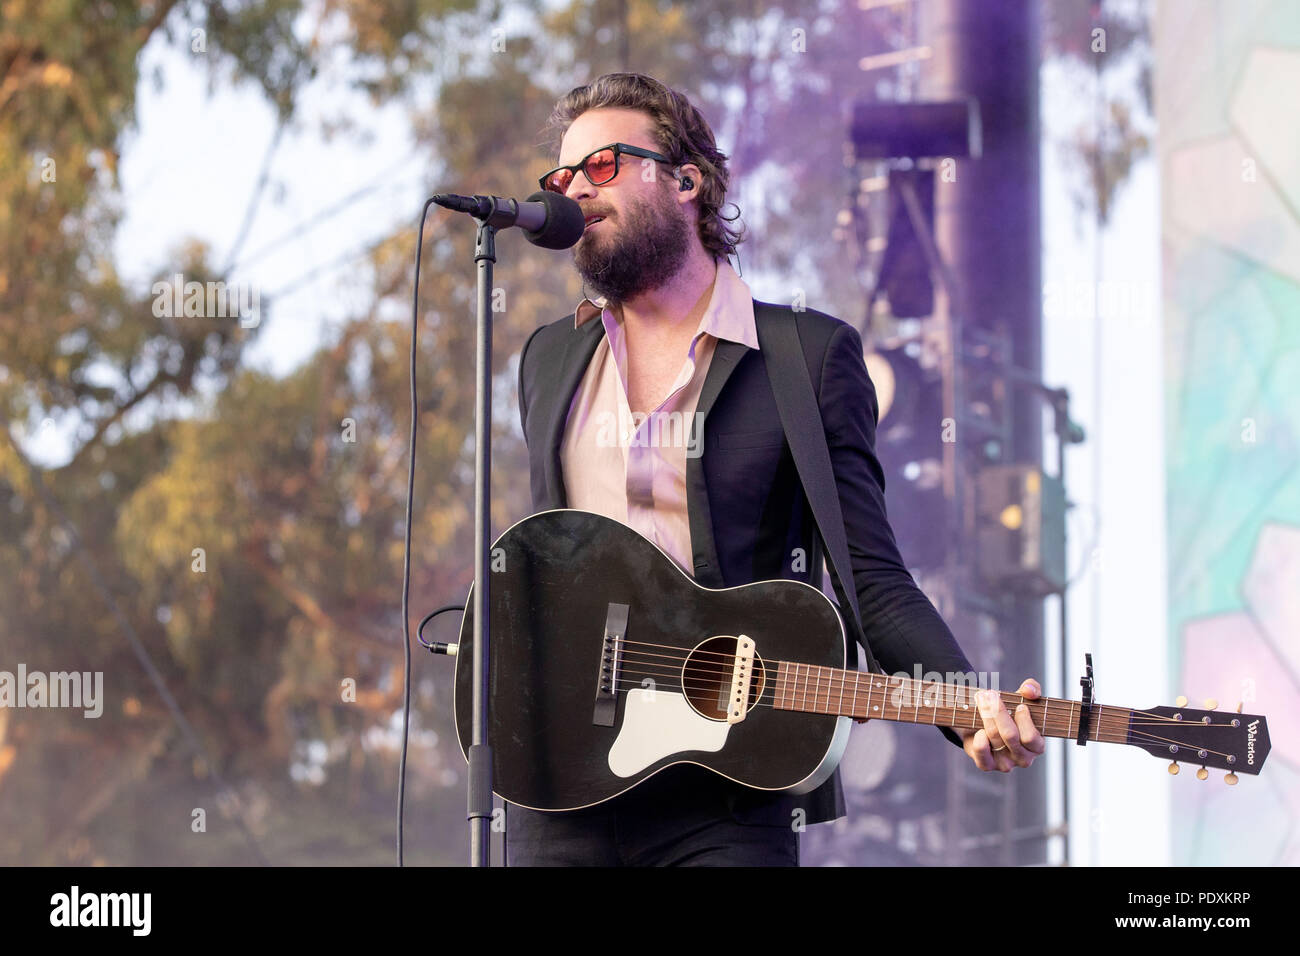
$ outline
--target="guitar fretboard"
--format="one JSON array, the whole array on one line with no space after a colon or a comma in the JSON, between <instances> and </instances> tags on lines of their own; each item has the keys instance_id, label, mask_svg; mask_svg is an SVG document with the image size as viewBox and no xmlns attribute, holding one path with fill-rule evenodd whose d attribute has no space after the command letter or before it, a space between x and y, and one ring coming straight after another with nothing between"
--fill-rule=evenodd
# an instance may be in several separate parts
<instances>
[{"instance_id":1,"label":"guitar fretboard","mask_svg":"<svg viewBox=\"0 0 1300 956\"><path fill-rule=\"evenodd\" d=\"M776 679L771 691L776 709L934 725L943 727L977 729L983 727L976 696L982 689L976 686L925 681L783 661L778 663ZM1045 697L1031 700L1012 693L997 692L1011 714L1019 704L1026 704L1032 721L1044 736L1077 738L1083 705L1076 701ZM1126 744L1133 709L1095 704L1088 722L1088 740Z\"/></svg>"}]
</instances>

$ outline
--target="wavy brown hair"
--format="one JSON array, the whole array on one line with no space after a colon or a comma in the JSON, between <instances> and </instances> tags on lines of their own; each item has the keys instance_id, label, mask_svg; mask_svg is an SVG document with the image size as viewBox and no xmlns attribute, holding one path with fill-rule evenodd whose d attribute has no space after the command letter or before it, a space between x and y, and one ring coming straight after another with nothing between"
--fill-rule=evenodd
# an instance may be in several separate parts
<instances>
[{"instance_id":1,"label":"wavy brown hair","mask_svg":"<svg viewBox=\"0 0 1300 956\"><path fill-rule=\"evenodd\" d=\"M695 106L684 96L649 76L635 73L614 73L601 76L590 83L572 90L559 100L553 110L547 128L555 147L574 120L587 111L600 108L622 108L640 110L652 119L652 135L658 148L675 166L694 164L704 173L696 199L699 213L697 228L702 245L715 258L730 256L743 238L743 226L737 228L731 225L739 219L739 211L729 217L722 214L729 182L727 156L718 149L710 126Z\"/></svg>"}]
</instances>

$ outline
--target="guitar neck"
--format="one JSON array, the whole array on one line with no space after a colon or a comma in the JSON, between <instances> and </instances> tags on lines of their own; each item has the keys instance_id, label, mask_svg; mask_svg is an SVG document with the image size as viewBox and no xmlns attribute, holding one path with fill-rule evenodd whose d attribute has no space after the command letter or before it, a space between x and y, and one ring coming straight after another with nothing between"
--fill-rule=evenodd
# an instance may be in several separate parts
<instances>
[{"instance_id":1,"label":"guitar neck","mask_svg":"<svg viewBox=\"0 0 1300 956\"><path fill-rule=\"evenodd\" d=\"M964 684L950 684L780 661L773 690L775 709L922 724L961 729L983 728L976 696L982 688ZM1081 702L1046 697L1031 700L1010 692L997 692L1011 714L1022 703L1028 707L1031 719L1042 735L1069 739L1078 738L1082 711ZM1087 740L1127 744L1133 709L1094 704L1088 720Z\"/></svg>"}]
</instances>

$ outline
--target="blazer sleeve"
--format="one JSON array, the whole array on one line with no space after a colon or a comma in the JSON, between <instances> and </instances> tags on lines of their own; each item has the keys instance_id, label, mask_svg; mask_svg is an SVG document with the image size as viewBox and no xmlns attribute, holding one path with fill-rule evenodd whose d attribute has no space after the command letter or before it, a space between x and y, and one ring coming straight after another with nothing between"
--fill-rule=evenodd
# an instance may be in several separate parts
<instances>
[{"instance_id":1,"label":"blazer sleeve","mask_svg":"<svg viewBox=\"0 0 1300 956\"><path fill-rule=\"evenodd\" d=\"M974 670L938 611L917 585L903 562L885 512L884 473L874 449L878 412L877 398L865 366L860 335L851 325L841 324L830 338L823 363L819 403L844 520L855 587L858 597L864 633L876 658L886 673L912 673L918 663L923 672L968 673ZM961 738L949 728L940 728L946 737L960 747Z\"/></svg>"}]
</instances>

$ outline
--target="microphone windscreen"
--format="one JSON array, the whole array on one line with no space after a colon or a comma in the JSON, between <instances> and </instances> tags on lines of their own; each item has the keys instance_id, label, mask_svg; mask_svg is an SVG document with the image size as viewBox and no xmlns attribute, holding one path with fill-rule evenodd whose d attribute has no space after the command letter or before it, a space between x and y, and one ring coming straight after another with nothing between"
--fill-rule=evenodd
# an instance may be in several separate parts
<instances>
[{"instance_id":1,"label":"microphone windscreen","mask_svg":"<svg viewBox=\"0 0 1300 956\"><path fill-rule=\"evenodd\" d=\"M578 203L559 193L541 190L528 197L526 202L540 202L547 208L546 222L537 230L523 232L528 241L540 247L557 250L570 248L580 239L585 230L585 218Z\"/></svg>"}]
</instances>

